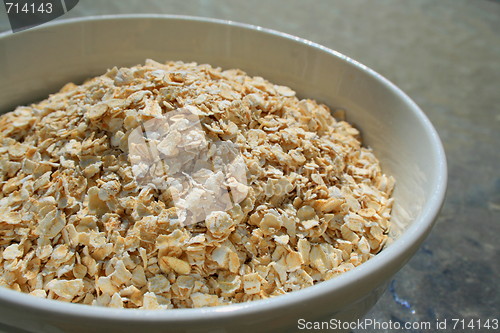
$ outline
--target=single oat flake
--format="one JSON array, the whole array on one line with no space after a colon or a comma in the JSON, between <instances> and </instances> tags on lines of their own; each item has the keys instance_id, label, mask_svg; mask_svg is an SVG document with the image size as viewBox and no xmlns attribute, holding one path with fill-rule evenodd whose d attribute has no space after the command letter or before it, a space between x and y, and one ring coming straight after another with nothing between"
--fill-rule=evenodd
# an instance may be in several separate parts
<instances>
[{"instance_id":1,"label":"single oat flake","mask_svg":"<svg viewBox=\"0 0 500 333\"><path fill-rule=\"evenodd\" d=\"M249 77L239 69L225 70L195 63L169 62L163 64L147 59L144 65L113 69L80 85L71 83L39 103L20 107L0 117L0 285L35 296L69 302L118 308L163 309L214 306L268 298L304 288L329 279L360 265L379 252L387 241L392 203L393 178L382 173L379 163L372 151L361 144L359 132L345 121L334 118L327 107L309 99L299 99L291 88L273 84L260 77Z\"/></svg>"}]
</instances>

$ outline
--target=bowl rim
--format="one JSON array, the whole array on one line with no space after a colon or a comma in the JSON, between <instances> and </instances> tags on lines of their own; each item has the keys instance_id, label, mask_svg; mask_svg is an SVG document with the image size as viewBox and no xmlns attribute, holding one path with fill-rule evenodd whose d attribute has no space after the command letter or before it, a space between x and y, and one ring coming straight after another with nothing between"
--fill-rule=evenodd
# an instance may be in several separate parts
<instances>
[{"instance_id":1,"label":"bowl rim","mask_svg":"<svg viewBox=\"0 0 500 333\"><path fill-rule=\"evenodd\" d=\"M430 154L435 156L437 166L434 189L423 208L421 213L405 231L388 247L363 264L330 280L296 291L266 299L213 307L201 308L157 310L119 309L70 303L36 297L0 286L0 302L36 311L90 319L99 319L108 321L157 322L183 322L202 319L209 320L218 320L239 315L250 315L279 309L283 307L313 300L321 295L343 289L381 270L386 266L412 250L413 245L421 243L432 227L444 201L447 183L447 164L443 146L437 132L425 114L412 99L393 83L372 69L341 53L312 41L286 33L255 25L220 19L185 15L161 14L117 14L115 15L97 15L57 20L23 31L15 33L8 31L0 33L0 41L15 34L23 34L41 30L51 27L69 25L82 22L144 19L181 20L231 26L294 41L333 56L366 73L398 96L414 114L432 143Z\"/></svg>"}]
</instances>

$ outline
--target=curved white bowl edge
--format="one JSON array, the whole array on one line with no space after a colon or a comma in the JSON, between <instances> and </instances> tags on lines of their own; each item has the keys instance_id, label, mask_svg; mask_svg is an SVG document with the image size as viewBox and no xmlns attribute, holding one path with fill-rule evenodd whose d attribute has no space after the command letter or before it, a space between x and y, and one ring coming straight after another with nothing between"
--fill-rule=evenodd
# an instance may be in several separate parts
<instances>
[{"instance_id":1,"label":"curved white bowl edge","mask_svg":"<svg viewBox=\"0 0 500 333\"><path fill-rule=\"evenodd\" d=\"M387 266L393 266L391 270L398 270L408 260L428 234L434 223L444 199L447 179L446 160L443 147L438 135L427 117L409 97L391 82L371 69L342 54L310 41L283 33L268 29L241 23L213 19L171 15L144 15L114 15L90 17L56 21L49 25L62 25L74 22L102 19L118 19L137 18L160 19L169 18L187 20L193 20L223 24L254 30L299 42L328 53L364 71L374 77L390 90L411 106L425 130L434 143L432 153L439 162L435 190L420 215L405 232L388 247L369 261L358 267L333 279L302 290L269 299L230 305L221 307L194 309L175 309L167 311L100 308L76 304L69 304L57 301L36 298L32 296L5 289L0 287L0 299L4 304L16 307L20 307L52 315L56 313L92 320L119 321L138 321L179 322L195 320L204 320L211 321L240 316L253 316L263 312L274 311L292 306L296 304L314 300L323 294L344 289L348 291L349 287L378 275L385 275L380 271ZM8 32L0 34L0 40L13 34Z\"/></svg>"}]
</instances>

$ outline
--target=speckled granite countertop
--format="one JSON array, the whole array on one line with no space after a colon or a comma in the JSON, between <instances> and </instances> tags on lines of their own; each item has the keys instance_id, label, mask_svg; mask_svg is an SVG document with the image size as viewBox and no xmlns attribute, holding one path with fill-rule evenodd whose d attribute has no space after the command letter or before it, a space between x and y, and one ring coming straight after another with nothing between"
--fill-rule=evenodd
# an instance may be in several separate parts
<instances>
[{"instance_id":1,"label":"speckled granite countertop","mask_svg":"<svg viewBox=\"0 0 500 333\"><path fill-rule=\"evenodd\" d=\"M144 1L120 0L113 1L81 0L79 4L63 17L125 13L157 13L180 14L211 17L243 22L279 30L317 42L347 55L369 66L388 78L405 91L420 105L437 129L443 141L449 164L449 184L447 198L436 226L418 253L395 277L385 295L366 317L381 321L419 322L447 318L481 319L500 318L500 259L499 239L500 231L500 95L500 2L480 0L473 1L459 0L410 0L348 1L316 0L260 0L192 1L166 0ZM0 10L0 32L9 29L5 11ZM385 332L390 330L373 330L373 332ZM372 332L368 329L356 332Z\"/></svg>"}]
</instances>

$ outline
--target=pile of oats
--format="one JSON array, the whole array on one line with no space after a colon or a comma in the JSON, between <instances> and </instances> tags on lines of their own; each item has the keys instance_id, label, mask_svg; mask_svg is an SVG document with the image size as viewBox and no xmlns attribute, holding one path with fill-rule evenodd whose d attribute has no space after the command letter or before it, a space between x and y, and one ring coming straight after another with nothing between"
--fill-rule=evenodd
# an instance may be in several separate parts
<instances>
[{"instance_id":1,"label":"pile of oats","mask_svg":"<svg viewBox=\"0 0 500 333\"><path fill-rule=\"evenodd\" d=\"M273 84L260 77L250 77L240 70L225 70L193 63L171 62L162 64L147 59L145 65L111 70L78 86L71 83L42 102L18 109L0 117L0 285L37 296L70 302L121 308L161 309L211 306L267 298L313 285L356 267L380 251L387 239L394 181L382 173L378 162L370 149L362 147L358 131L347 123L333 118L328 108L311 100L299 100L290 88ZM247 169L247 188L243 200L226 211L213 211L201 222L185 226L180 222L169 189L139 186L128 156L128 135L142 123L182 107L187 108L199 116L208 140L232 142L238 147Z\"/></svg>"}]
</instances>

